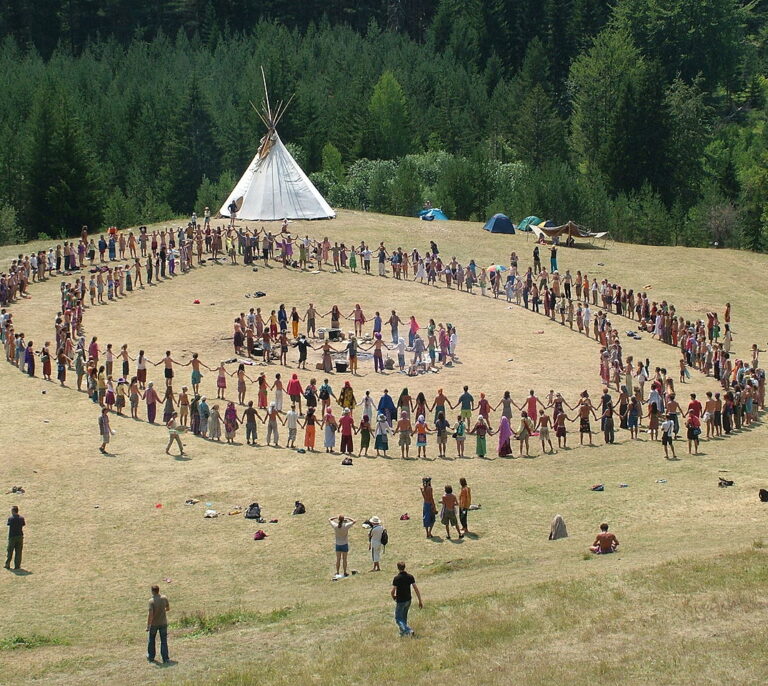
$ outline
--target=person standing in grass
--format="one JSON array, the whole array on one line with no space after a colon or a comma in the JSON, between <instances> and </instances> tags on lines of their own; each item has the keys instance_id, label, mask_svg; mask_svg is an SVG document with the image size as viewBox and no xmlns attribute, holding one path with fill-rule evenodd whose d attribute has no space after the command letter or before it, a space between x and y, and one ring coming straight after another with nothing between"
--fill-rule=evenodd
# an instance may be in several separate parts
<instances>
[{"instance_id":1,"label":"person standing in grass","mask_svg":"<svg viewBox=\"0 0 768 686\"><path fill-rule=\"evenodd\" d=\"M165 453L170 455L170 448L175 441L180 451L180 456L184 456L183 445L180 438L180 432L184 430L179 425L177 419L177 412L174 411L166 423L169 433L169 440Z\"/></svg>"},{"instance_id":2,"label":"person standing in grass","mask_svg":"<svg viewBox=\"0 0 768 686\"><path fill-rule=\"evenodd\" d=\"M459 517L463 535L469 533L468 526L468 512L471 505L471 490L467 482L466 478L462 477L460 480L461 489L459 497Z\"/></svg>"},{"instance_id":3,"label":"person standing in grass","mask_svg":"<svg viewBox=\"0 0 768 686\"><path fill-rule=\"evenodd\" d=\"M446 530L447 538L451 539L450 528L451 524L455 528L459 538L463 538L463 534L460 530L456 514L456 510L459 505L459 501L453 493L452 485L445 485L444 494L441 500L442 505L441 514L441 523L445 526Z\"/></svg>"},{"instance_id":4,"label":"person standing in grass","mask_svg":"<svg viewBox=\"0 0 768 686\"><path fill-rule=\"evenodd\" d=\"M18 570L21 568L23 545L24 536L23 531L25 524L25 519L20 515L18 506L11 506L11 515L6 522L9 528L7 554L5 565L5 569L9 569L13 557L14 560L14 569Z\"/></svg>"},{"instance_id":5,"label":"person standing in grass","mask_svg":"<svg viewBox=\"0 0 768 686\"><path fill-rule=\"evenodd\" d=\"M669 459L669 450L671 449L673 459L676 459L676 457L673 440L673 435L675 426L673 418L671 414L668 414L665 421L661 424L662 442L665 454L665 458Z\"/></svg>"},{"instance_id":6,"label":"person standing in grass","mask_svg":"<svg viewBox=\"0 0 768 686\"><path fill-rule=\"evenodd\" d=\"M349 530L354 524L356 520L349 518L345 518L342 513L336 517L328 519L330 524L334 530L335 538L336 564L336 578L340 577L340 568L343 568L343 576L348 577L347 559L349 548Z\"/></svg>"},{"instance_id":7,"label":"person standing in grass","mask_svg":"<svg viewBox=\"0 0 768 686\"><path fill-rule=\"evenodd\" d=\"M160 638L160 651L163 664L168 664L170 661L168 650L167 635L167 612L170 611L170 605L166 596L160 594L160 590L158 584L151 587L152 596L149 602L148 608L147 627L148 636L147 657L148 662L155 662L156 641L156 637L159 632Z\"/></svg>"},{"instance_id":8,"label":"person standing in grass","mask_svg":"<svg viewBox=\"0 0 768 686\"><path fill-rule=\"evenodd\" d=\"M106 453L106 447L110 441L111 436L114 432L111 430L108 412L108 410L105 406L101 411L101 415L98 420L99 429L102 440L102 443L99 449L101 453Z\"/></svg>"},{"instance_id":9,"label":"person standing in grass","mask_svg":"<svg viewBox=\"0 0 768 686\"><path fill-rule=\"evenodd\" d=\"M400 636L408 636L415 637L414 631L408 626L407 621L408 614L412 599L411 587L416 594L418 601L419 608L423 609L423 604L419 589L413 576L406 572L406 566L404 562L397 562L398 573L393 579L391 591L391 597L396 602L395 611L395 621L400 631Z\"/></svg>"}]
</instances>

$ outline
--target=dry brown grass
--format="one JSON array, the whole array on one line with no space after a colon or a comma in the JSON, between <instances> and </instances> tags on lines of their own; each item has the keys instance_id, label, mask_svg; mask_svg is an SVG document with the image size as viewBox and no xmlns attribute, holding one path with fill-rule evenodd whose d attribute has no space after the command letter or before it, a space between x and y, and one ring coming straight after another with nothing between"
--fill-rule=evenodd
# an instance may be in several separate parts
<instances>
[{"instance_id":1,"label":"dry brown grass","mask_svg":"<svg viewBox=\"0 0 768 686\"><path fill-rule=\"evenodd\" d=\"M188 462L164 456L165 430L128 419L114 419L113 457L99 455L95 405L74 391L23 376L4 363L0 368L4 420L0 424L2 491L21 483L28 494L2 499L19 504L29 523L25 561L29 576L0 576L0 601L5 609L1 639L37 635L63 644L0 652L3 673L18 682L85 683L186 680L204 683L241 664L245 672L225 674L229 683L422 683L453 670L480 684L585 682L686 683L684 675L716 665L704 683L750 683L765 671L759 624L748 598L724 585L735 569L745 592L762 581L762 550L729 558L714 558L723 550L746 550L763 535L763 519L756 493L763 479L762 425L728 439L702 443L703 455L667 464L657 443L633 442L621 431L618 444L543 455L536 443L530 459L438 459L432 443L428 461L363 458L351 468L340 467L338 455L301 455L292 451L217 445L187 436ZM571 398L583 387L599 391L596 344L553 323L499 301L375 277L211 266L86 313L86 333L159 359L167 348L184 361L196 350L209 365L230 356L231 321L254 303L243 294L263 289L262 309L313 301L326 311L336 302L347 312L359 301L369 315L375 309L451 322L460 327L460 366L406 382L412 393L443 388L455 399L463 382L495 402L507 387L518 401L532 387L542 395L552 387ZM736 355L764 340L761 281L767 258L745 253L608 244L608 250L560 250L561 269L578 269L637 288L651 282L656 298L669 298L690 316L733 303ZM523 236L490 236L476 224L439 223L346 212L333 222L307 224L309 235L423 248L434 237L442 252L489 264L517 250L527 265L533 245ZM361 574L342 583L331 583L332 553L326 519L340 510L356 518L381 515L392 535L382 574ZM466 476L483 510L470 516L477 540L426 542L420 525L418 484L425 473L438 485ZM142 656L145 596L155 581L170 595L174 616L199 614L208 631L179 627L171 633L172 671L145 667ZM426 597L428 609L412 618L423 638L403 648L391 621L388 584L396 558L406 558ZM20 329L38 343L50 338L58 299L56 280L32 288L32 298L12 308ZM265 542L250 540L256 527L239 516L203 520L205 501L220 511L256 499L267 518L278 517ZM583 552L600 520L610 521L622 542L622 554L606 559L583 559ZM677 353L647 337L627 344L627 352L675 370ZM376 378L368 361L353 384L359 398L365 388L397 394L406 381L397 374ZM548 544L548 524L555 513L564 514L572 538ZM352 567L368 570L363 531L353 530ZM684 390L714 390L714 383L695 374ZM737 482L730 490L715 487L722 468ZM294 499L304 500L309 514L290 518ZM203 391L215 397L214 374L207 374ZM606 645L611 656L598 660L588 657ZM604 494L588 491L596 481L607 484ZM20 249L0 248L2 262ZM192 495L203 501L192 508L182 503Z\"/></svg>"}]
</instances>

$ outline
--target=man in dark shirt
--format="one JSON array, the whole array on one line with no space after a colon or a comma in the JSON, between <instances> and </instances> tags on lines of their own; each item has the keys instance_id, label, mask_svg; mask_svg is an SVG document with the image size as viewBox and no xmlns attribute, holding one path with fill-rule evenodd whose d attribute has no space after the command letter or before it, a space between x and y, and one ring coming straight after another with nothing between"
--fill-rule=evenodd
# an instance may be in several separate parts
<instances>
[{"instance_id":1,"label":"man in dark shirt","mask_svg":"<svg viewBox=\"0 0 768 686\"><path fill-rule=\"evenodd\" d=\"M14 569L21 569L23 542L23 528L25 525L25 521L23 517L19 515L19 509L16 505L11 508L11 517L8 518L7 523L9 530L7 553L5 568L10 570L10 563L15 554Z\"/></svg>"},{"instance_id":2,"label":"man in dark shirt","mask_svg":"<svg viewBox=\"0 0 768 686\"><path fill-rule=\"evenodd\" d=\"M423 605L419 590L415 582L414 577L405 571L405 562L397 562L398 574L393 579L391 591L391 596L396 603L395 614L395 620L400 630L400 635L414 637L415 633L407 624L407 618L412 599L411 590L411 586L416 594L418 600L419 608L423 608Z\"/></svg>"}]
</instances>

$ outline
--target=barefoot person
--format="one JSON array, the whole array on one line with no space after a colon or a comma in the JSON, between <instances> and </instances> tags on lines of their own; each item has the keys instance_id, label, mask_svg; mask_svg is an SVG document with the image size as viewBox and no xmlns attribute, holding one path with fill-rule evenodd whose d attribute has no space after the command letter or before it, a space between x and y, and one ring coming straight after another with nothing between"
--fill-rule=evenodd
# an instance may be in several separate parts
<instances>
[{"instance_id":1,"label":"barefoot person","mask_svg":"<svg viewBox=\"0 0 768 686\"><path fill-rule=\"evenodd\" d=\"M456 512L459 506L459 502L455 495L451 485L446 485L444 489L444 494L441 500L442 505L441 514L441 523L445 526L446 530L447 538L451 540L450 525L455 528L459 538L463 538L464 534L460 531Z\"/></svg>"},{"instance_id":2,"label":"barefoot person","mask_svg":"<svg viewBox=\"0 0 768 686\"><path fill-rule=\"evenodd\" d=\"M348 577L347 559L349 548L349 530L354 525L356 520L350 518L346 518L342 514L328 520L334 530L335 538L336 564L336 578L341 577L340 568L343 568L343 576Z\"/></svg>"},{"instance_id":3,"label":"barefoot person","mask_svg":"<svg viewBox=\"0 0 768 686\"><path fill-rule=\"evenodd\" d=\"M599 554L609 554L615 552L619 544L618 540L613 533L608 532L609 527L607 523L602 523L600 526L600 532L597 536L593 544L589 549L592 553Z\"/></svg>"},{"instance_id":4,"label":"barefoot person","mask_svg":"<svg viewBox=\"0 0 768 686\"><path fill-rule=\"evenodd\" d=\"M101 409L101 414L98 420L99 429L102 440L102 443L99 449L101 453L106 453L106 447L109 443L111 437L114 433L110 426L110 422L108 413L108 409L105 407Z\"/></svg>"},{"instance_id":5,"label":"barefoot person","mask_svg":"<svg viewBox=\"0 0 768 686\"><path fill-rule=\"evenodd\" d=\"M432 530L435 522L436 508L430 477L424 477L422 480L421 494L423 499L423 526L426 531L426 538L432 538L433 535Z\"/></svg>"},{"instance_id":6,"label":"barefoot person","mask_svg":"<svg viewBox=\"0 0 768 686\"><path fill-rule=\"evenodd\" d=\"M180 456L184 456L183 446L180 437L180 432L184 430L179 425L177 419L177 412L174 411L166 423L169 433L169 440L165 453L170 455L170 448L174 442L177 444L180 452Z\"/></svg>"}]
</instances>

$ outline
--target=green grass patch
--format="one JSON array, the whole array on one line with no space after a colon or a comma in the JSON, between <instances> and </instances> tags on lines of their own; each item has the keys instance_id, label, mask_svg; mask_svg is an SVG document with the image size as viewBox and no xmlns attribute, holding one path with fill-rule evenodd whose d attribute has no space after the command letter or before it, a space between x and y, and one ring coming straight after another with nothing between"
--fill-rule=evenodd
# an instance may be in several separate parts
<instances>
[{"instance_id":1,"label":"green grass patch","mask_svg":"<svg viewBox=\"0 0 768 686\"><path fill-rule=\"evenodd\" d=\"M264 625L273 624L287 618L296 608L280 608L267 613L262 613L239 609L217 614L209 614L202 611L191 613L184 613L177 621L170 624L171 629L180 629L184 637L191 638L210 635L229 628L240 625Z\"/></svg>"},{"instance_id":2,"label":"green grass patch","mask_svg":"<svg viewBox=\"0 0 768 686\"><path fill-rule=\"evenodd\" d=\"M67 642L62 639L56 637L44 636L36 634L32 634L28 636L16 636L0 639L0 650L30 649L55 645L67 645Z\"/></svg>"}]
</instances>

